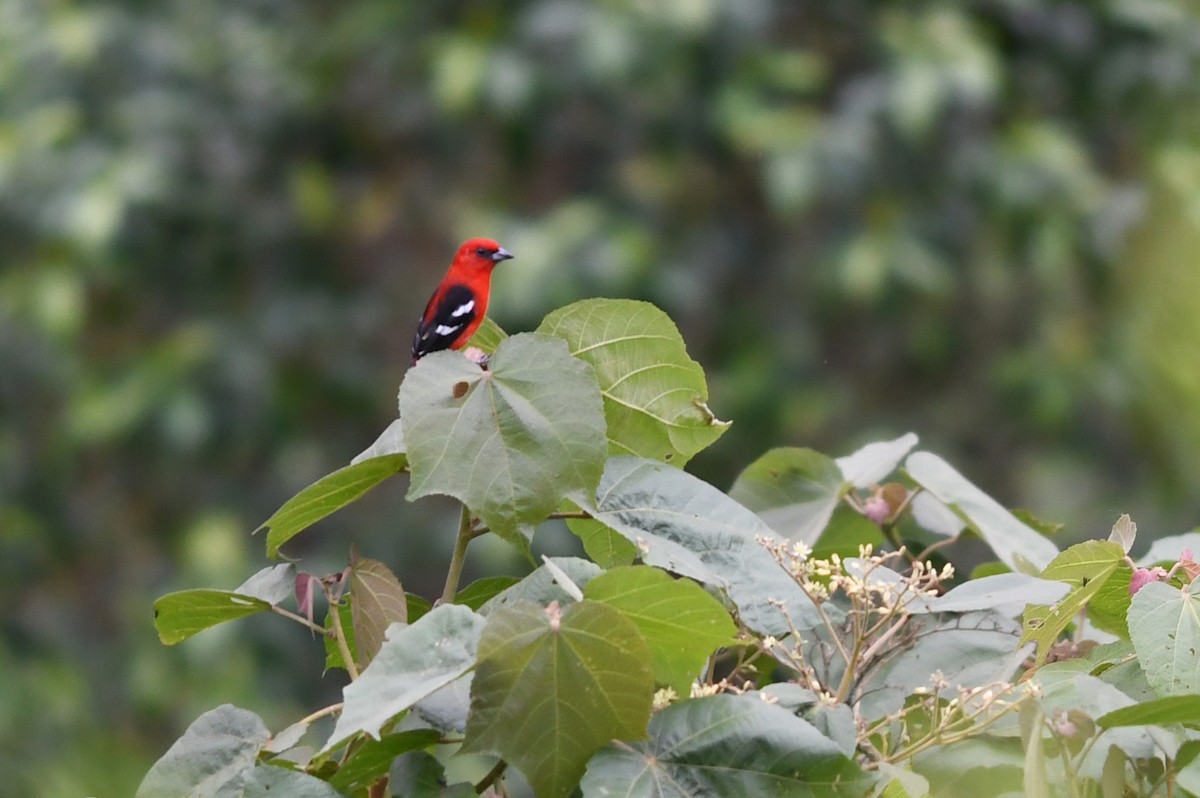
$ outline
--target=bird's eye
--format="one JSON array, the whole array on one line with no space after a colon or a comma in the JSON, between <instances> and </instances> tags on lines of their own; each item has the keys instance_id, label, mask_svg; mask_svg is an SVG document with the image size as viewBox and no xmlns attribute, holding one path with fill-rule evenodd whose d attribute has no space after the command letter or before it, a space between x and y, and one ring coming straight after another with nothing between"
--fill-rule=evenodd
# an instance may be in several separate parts
<instances>
[{"instance_id":1,"label":"bird's eye","mask_svg":"<svg viewBox=\"0 0 1200 798\"><path fill-rule=\"evenodd\" d=\"M477 255L483 257L489 257L491 253L484 247L479 247L475 250Z\"/></svg>"}]
</instances>

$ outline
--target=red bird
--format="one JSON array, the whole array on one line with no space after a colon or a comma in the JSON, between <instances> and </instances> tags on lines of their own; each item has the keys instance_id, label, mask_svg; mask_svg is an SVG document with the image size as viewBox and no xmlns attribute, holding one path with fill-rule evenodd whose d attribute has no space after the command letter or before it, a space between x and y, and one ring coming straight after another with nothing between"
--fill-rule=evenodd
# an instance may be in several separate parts
<instances>
[{"instance_id":1,"label":"red bird","mask_svg":"<svg viewBox=\"0 0 1200 798\"><path fill-rule=\"evenodd\" d=\"M500 262L514 256L496 242L485 238L472 238L460 246L445 276L431 297L419 322L412 346L412 363L433 352L445 349L459 349L468 341L484 320L488 304L492 269Z\"/></svg>"}]
</instances>

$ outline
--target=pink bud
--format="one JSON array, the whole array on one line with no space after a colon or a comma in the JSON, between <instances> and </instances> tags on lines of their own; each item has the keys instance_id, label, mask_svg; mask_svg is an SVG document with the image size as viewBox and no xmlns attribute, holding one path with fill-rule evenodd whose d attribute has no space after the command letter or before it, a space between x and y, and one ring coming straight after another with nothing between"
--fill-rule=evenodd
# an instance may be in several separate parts
<instances>
[{"instance_id":1,"label":"pink bud","mask_svg":"<svg viewBox=\"0 0 1200 798\"><path fill-rule=\"evenodd\" d=\"M865 501L863 505L864 516L877 525L881 525L888 519L891 514L891 509L885 498L881 494L876 494Z\"/></svg>"},{"instance_id":2,"label":"pink bud","mask_svg":"<svg viewBox=\"0 0 1200 798\"><path fill-rule=\"evenodd\" d=\"M1193 562L1193 555L1190 549L1184 548L1181 552L1179 560L1181 562Z\"/></svg>"}]
</instances>

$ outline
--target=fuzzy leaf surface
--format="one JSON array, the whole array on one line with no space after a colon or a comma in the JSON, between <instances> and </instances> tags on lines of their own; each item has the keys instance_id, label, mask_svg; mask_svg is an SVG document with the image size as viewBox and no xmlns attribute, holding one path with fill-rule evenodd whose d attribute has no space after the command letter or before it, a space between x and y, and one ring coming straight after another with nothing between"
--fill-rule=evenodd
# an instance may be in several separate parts
<instances>
[{"instance_id":1,"label":"fuzzy leaf surface","mask_svg":"<svg viewBox=\"0 0 1200 798\"><path fill-rule=\"evenodd\" d=\"M430 494L451 495L463 502L494 531L517 545L568 495L591 495L600 476L607 450L603 409L595 377L588 365L570 356L563 342L546 335L519 334L501 342L486 371L454 351L434 352L409 370L401 386L399 402L412 477L408 497L411 501Z\"/></svg>"},{"instance_id":2,"label":"fuzzy leaf surface","mask_svg":"<svg viewBox=\"0 0 1200 798\"><path fill-rule=\"evenodd\" d=\"M253 712L227 704L202 714L152 767L136 792L137 798L159 798L163 796L186 796L198 798L242 795L240 790L248 774L254 767L258 754L268 743L270 734L262 719Z\"/></svg>"},{"instance_id":3,"label":"fuzzy leaf surface","mask_svg":"<svg viewBox=\"0 0 1200 798\"><path fill-rule=\"evenodd\" d=\"M634 625L613 608L587 599L563 609L521 602L492 614L479 644L479 660L472 688L472 709L466 732L464 751L493 753L513 763L529 781L539 798L565 798L576 787L590 757L613 738L636 739L643 737L650 714L653 683L648 646Z\"/></svg>"},{"instance_id":4,"label":"fuzzy leaf surface","mask_svg":"<svg viewBox=\"0 0 1200 798\"><path fill-rule=\"evenodd\" d=\"M638 546L644 562L693 579L725 591L736 606L742 621L759 633L780 635L788 633L787 621L772 600L784 601L798 629L804 630L821 623L813 604L756 538L776 536L758 516L716 488L687 473L658 462L632 457L611 457L598 490L593 516Z\"/></svg>"},{"instance_id":5,"label":"fuzzy leaf surface","mask_svg":"<svg viewBox=\"0 0 1200 798\"><path fill-rule=\"evenodd\" d=\"M1200 693L1200 585L1199 579L1182 590L1162 582L1152 582L1142 587L1132 598L1128 616L1130 637L1150 685L1163 697Z\"/></svg>"},{"instance_id":6,"label":"fuzzy leaf surface","mask_svg":"<svg viewBox=\"0 0 1200 798\"><path fill-rule=\"evenodd\" d=\"M451 604L437 607L409 626L396 624L388 628L386 638L378 654L357 680L343 689L345 707L324 750L330 750L355 733L363 732L378 739L383 725L409 707L465 673L474 665L476 649L485 621L466 607Z\"/></svg>"},{"instance_id":7,"label":"fuzzy leaf surface","mask_svg":"<svg viewBox=\"0 0 1200 798\"><path fill-rule=\"evenodd\" d=\"M808 798L812 796L862 796L869 791L870 780L833 742L804 720L782 708L750 696L720 695L682 701L656 713L650 724L648 741L605 747L591 760L581 785L584 797L617 796L621 798L704 798L708 796L738 796L742 798Z\"/></svg>"}]
</instances>

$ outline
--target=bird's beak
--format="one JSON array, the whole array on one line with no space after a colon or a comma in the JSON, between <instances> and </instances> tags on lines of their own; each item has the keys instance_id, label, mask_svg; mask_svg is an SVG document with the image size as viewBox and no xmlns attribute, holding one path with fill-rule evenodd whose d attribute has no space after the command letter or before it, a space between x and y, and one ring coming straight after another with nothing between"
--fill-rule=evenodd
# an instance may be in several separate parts
<instances>
[{"instance_id":1,"label":"bird's beak","mask_svg":"<svg viewBox=\"0 0 1200 798\"><path fill-rule=\"evenodd\" d=\"M505 249L501 247L494 253L493 253L491 257L493 261L498 262L515 257Z\"/></svg>"}]
</instances>

